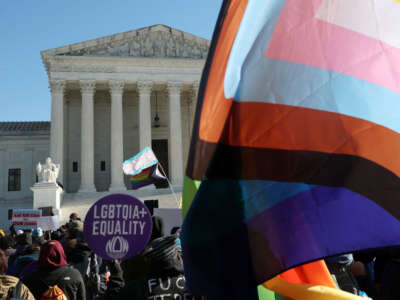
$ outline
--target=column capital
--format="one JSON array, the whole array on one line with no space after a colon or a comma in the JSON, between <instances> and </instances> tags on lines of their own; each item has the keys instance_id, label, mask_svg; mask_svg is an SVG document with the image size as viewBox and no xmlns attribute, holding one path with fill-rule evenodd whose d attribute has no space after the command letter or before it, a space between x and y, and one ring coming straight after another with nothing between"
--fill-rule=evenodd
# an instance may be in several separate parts
<instances>
[{"instance_id":1,"label":"column capital","mask_svg":"<svg viewBox=\"0 0 400 300\"><path fill-rule=\"evenodd\" d=\"M140 94L144 93L146 94L150 94L152 89L153 83L152 81L138 81L137 84L138 90Z\"/></svg>"},{"instance_id":2,"label":"column capital","mask_svg":"<svg viewBox=\"0 0 400 300\"><path fill-rule=\"evenodd\" d=\"M96 85L96 80L81 80L79 81L80 85L80 88L82 93L94 93Z\"/></svg>"},{"instance_id":3,"label":"column capital","mask_svg":"<svg viewBox=\"0 0 400 300\"><path fill-rule=\"evenodd\" d=\"M183 86L183 82L171 81L172 82L167 82L167 89L170 94L179 94Z\"/></svg>"},{"instance_id":4,"label":"column capital","mask_svg":"<svg viewBox=\"0 0 400 300\"><path fill-rule=\"evenodd\" d=\"M49 83L49 87L52 93L64 93L65 89L66 81L64 80L50 80Z\"/></svg>"},{"instance_id":5,"label":"column capital","mask_svg":"<svg viewBox=\"0 0 400 300\"><path fill-rule=\"evenodd\" d=\"M124 89L125 83L125 81L121 80L109 80L108 83L111 93L120 93L122 94Z\"/></svg>"}]
</instances>

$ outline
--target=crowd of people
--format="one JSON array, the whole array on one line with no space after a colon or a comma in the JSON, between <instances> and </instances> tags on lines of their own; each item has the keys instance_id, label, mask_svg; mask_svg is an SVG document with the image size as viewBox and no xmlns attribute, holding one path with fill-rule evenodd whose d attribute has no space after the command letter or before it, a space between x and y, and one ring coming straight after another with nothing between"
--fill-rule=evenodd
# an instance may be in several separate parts
<instances>
[{"instance_id":1,"label":"crowd of people","mask_svg":"<svg viewBox=\"0 0 400 300\"><path fill-rule=\"evenodd\" d=\"M363 295L367 295L371 298L377 300L394 300L400 299L400 252L398 247L392 247L392 248L369 250L351 254L345 254L327 258L325 260L328 268L334 280L340 289L354 294Z\"/></svg>"},{"instance_id":2,"label":"crowd of people","mask_svg":"<svg viewBox=\"0 0 400 300\"><path fill-rule=\"evenodd\" d=\"M39 228L29 231L25 231L10 229L10 235L0 231L0 300L21 298L30 300L37 299L81 300L90 299L118 300L125 299L175 299L179 300L202 299L190 296L186 288L179 235L181 230L177 227L172 229L169 235L164 235L163 222L161 218L153 216L153 230L149 243L140 254L130 259L122 261L114 260L104 260L91 251L84 239L83 230L83 223L76 213L70 215L70 221L56 231L44 232Z\"/></svg>"},{"instance_id":3,"label":"crowd of people","mask_svg":"<svg viewBox=\"0 0 400 300\"><path fill-rule=\"evenodd\" d=\"M45 300L55 299L62 300L101 300L132 299L175 300L206 299L191 296L186 289L180 241L180 227L174 227L168 235L164 235L162 218L153 216L153 230L149 243L139 255L124 261L102 259L90 250L84 239L82 221L74 212L68 222L56 231L44 232L39 228L29 231L14 230L11 226L9 235L0 230L0 300L12 299ZM354 294L366 293L373 299L385 300L400 299L400 255L396 248L387 250L369 251L354 254L345 254L325 259L327 266L339 288Z\"/></svg>"}]
</instances>

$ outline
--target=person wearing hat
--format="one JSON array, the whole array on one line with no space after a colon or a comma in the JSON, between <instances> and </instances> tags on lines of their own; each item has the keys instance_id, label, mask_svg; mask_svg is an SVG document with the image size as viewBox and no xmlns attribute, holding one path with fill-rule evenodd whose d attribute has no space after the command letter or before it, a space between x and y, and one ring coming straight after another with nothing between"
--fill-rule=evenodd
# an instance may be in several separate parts
<instances>
[{"instance_id":1,"label":"person wearing hat","mask_svg":"<svg viewBox=\"0 0 400 300\"><path fill-rule=\"evenodd\" d=\"M67 259L68 263L81 272L82 277L84 277L87 271L89 263L89 258L91 254L91 251L84 239L83 232L83 222L79 220L73 220L68 223L68 230L63 241L63 245Z\"/></svg>"},{"instance_id":2,"label":"person wearing hat","mask_svg":"<svg viewBox=\"0 0 400 300\"><path fill-rule=\"evenodd\" d=\"M25 250L24 254L16 258L9 266L7 274L18 277L20 277L21 273L27 266L33 262L38 261L41 246L45 243L43 235L43 230L39 227L33 230L31 238L32 238L32 243Z\"/></svg>"},{"instance_id":3,"label":"person wearing hat","mask_svg":"<svg viewBox=\"0 0 400 300\"><path fill-rule=\"evenodd\" d=\"M37 259L35 259L29 263L25 265L20 273L19 272L19 277L22 278L28 274L38 270L38 265L39 267L38 260L38 256L40 253L40 249L42 245L46 243L46 239L45 241L44 236L43 230L39 227L33 231L32 234L32 247L33 251L35 251L37 255Z\"/></svg>"},{"instance_id":4,"label":"person wearing hat","mask_svg":"<svg viewBox=\"0 0 400 300\"><path fill-rule=\"evenodd\" d=\"M63 248L60 242L52 240L50 240L41 247L39 258L39 268L38 270L27 275L22 279L24 283L32 292L36 299L40 299L44 292L51 286L57 285L62 290L69 300L86 300L85 286L81 274L75 269L68 265Z\"/></svg>"},{"instance_id":5,"label":"person wearing hat","mask_svg":"<svg viewBox=\"0 0 400 300\"><path fill-rule=\"evenodd\" d=\"M70 216L70 221L78 220L81 221L81 220L78 215L78 214L74 212L75 213L71 213Z\"/></svg>"},{"instance_id":6,"label":"person wearing hat","mask_svg":"<svg viewBox=\"0 0 400 300\"><path fill-rule=\"evenodd\" d=\"M30 232L19 232L22 230L18 230L17 232L16 241L17 245L16 250L12 255L11 254L8 260L8 266L12 266L15 260L19 257L26 254L32 244L32 237Z\"/></svg>"}]
</instances>

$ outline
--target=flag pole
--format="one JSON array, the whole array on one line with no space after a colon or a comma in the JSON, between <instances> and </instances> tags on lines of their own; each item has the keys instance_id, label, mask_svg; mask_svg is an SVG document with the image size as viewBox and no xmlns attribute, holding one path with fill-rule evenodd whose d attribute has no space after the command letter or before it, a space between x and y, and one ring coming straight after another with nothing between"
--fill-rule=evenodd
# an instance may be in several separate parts
<instances>
[{"instance_id":1,"label":"flag pole","mask_svg":"<svg viewBox=\"0 0 400 300\"><path fill-rule=\"evenodd\" d=\"M178 209L180 205L180 203L174 190L173 191L173 187L171 183L168 178L168 177L165 172L164 169L159 161L158 162L159 166L160 165L161 170L167 181L170 189L177 203Z\"/></svg>"}]
</instances>

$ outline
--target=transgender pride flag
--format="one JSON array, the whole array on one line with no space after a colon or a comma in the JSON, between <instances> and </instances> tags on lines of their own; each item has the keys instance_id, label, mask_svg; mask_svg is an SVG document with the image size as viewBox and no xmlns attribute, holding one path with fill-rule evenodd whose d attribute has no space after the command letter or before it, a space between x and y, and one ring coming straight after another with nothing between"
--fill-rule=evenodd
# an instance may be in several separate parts
<instances>
[{"instance_id":1,"label":"transgender pride flag","mask_svg":"<svg viewBox=\"0 0 400 300\"><path fill-rule=\"evenodd\" d=\"M126 175L130 175L132 177L130 179L133 189L137 189L154 183L160 180L166 179L166 177L161 174L158 169L158 161L155 155L150 147L146 147L140 152L136 155L129 159L123 162L123 170Z\"/></svg>"},{"instance_id":2,"label":"transgender pride flag","mask_svg":"<svg viewBox=\"0 0 400 300\"><path fill-rule=\"evenodd\" d=\"M188 284L193 294L208 295L217 299L254 299L256 286L288 269L329 256L365 249L400 245L400 2L392 0L224 0L202 79L183 194L183 209L186 216L183 227L184 264Z\"/></svg>"}]
</instances>

